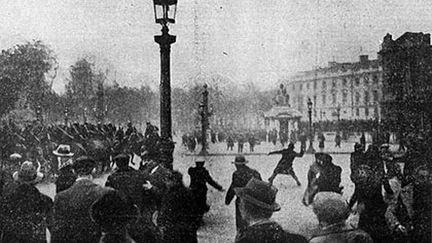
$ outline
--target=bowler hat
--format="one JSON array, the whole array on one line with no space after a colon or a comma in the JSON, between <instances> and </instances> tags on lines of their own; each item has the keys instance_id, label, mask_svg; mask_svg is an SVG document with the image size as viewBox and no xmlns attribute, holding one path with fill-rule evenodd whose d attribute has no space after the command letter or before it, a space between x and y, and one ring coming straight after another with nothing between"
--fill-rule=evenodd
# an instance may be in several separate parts
<instances>
[{"instance_id":1,"label":"bowler hat","mask_svg":"<svg viewBox=\"0 0 432 243\"><path fill-rule=\"evenodd\" d=\"M294 149L294 144L293 143L289 143L288 145L288 149Z\"/></svg>"},{"instance_id":2,"label":"bowler hat","mask_svg":"<svg viewBox=\"0 0 432 243\"><path fill-rule=\"evenodd\" d=\"M96 162L91 158L87 156L82 156L78 158L77 158L73 164L72 166L75 171L78 171L91 173L91 170L96 167Z\"/></svg>"},{"instance_id":3,"label":"bowler hat","mask_svg":"<svg viewBox=\"0 0 432 243\"><path fill-rule=\"evenodd\" d=\"M21 166L19 171L14 172L13 177L14 180L20 182L31 184L36 183L42 180L43 176L43 174L39 172L33 164L33 163L29 161L25 161Z\"/></svg>"},{"instance_id":4,"label":"bowler hat","mask_svg":"<svg viewBox=\"0 0 432 243\"><path fill-rule=\"evenodd\" d=\"M128 155L124 153L121 153L119 154L115 156L114 155L113 161L122 160L128 160L129 162L129 157L130 159L129 155Z\"/></svg>"},{"instance_id":5,"label":"bowler hat","mask_svg":"<svg viewBox=\"0 0 432 243\"><path fill-rule=\"evenodd\" d=\"M111 189L104 194L101 198L97 200L91 205L90 212L91 219L98 224L105 226L112 226L116 224L125 224L129 221L137 218L139 214L138 208L123 194L116 190Z\"/></svg>"},{"instance_id":6,"label":"bowler hat","mask_svg":"<svg viewBox=\"0 0 432 243\"><path fill-rule=\"evenodd\" d=\"M234 188L236 195L242 199L254 205L266 210L273 211L279 211L281 207L278 203L275 202L276 196L278 189L269 183L259 180L255 178L251 178L245 187L239 188Z\"/></svg>"},{"instance_id":7,"label":"bowler hat","mask_svg":"<svg viewBox=\"0 0 432 243\"><path fill-rule=\"evenodd\" d=\"M245 158L245 157L241 155L237 155L239 156L236 156L234 161L231 163L235 164L239 164L238 165L249 163L248 162Z\"/></svg>"},{"instance_id":8,"label":"bowler hat","mask_svg":"<svg viewBox=\"0 0 432 243\"><path fill-rule=\"evenodd\" d=\"M320 160L324 162L332 161L332 157L329 154L320 152L319 153L315 153L315 158L318 160Z\"/></svg>"},{"instance_id":9,"label":"bowler hat","mask_svg":"<svg viewBox=\"0 0 432 243\"><path fill-rule=\"evenodd\" d=\"M344 221L348 218L350 212L349 207L347 203L340 194L333 192L321 192L315 195L313 203L313 211L317 216L319 220L328 223L336 223Z\"/></svg>"},{"instance_id":10,"label":"bowler hat","mask_svg":"<svg viewBox=\"0 0 432 243\"><path fill-rule=\"evenodd\" d=\"M53 151L53 154L60 157L71 157L75 154L71 152L71 150L70 145L66 145L62 144L58 146L56 150Z\"/></svg>"}]
</instances>

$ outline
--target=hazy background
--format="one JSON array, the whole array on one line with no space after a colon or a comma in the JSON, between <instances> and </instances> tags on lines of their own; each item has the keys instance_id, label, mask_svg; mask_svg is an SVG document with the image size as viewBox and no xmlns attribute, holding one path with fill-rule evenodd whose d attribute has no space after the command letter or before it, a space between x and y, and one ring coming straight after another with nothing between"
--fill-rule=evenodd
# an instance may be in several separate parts
<instances>
[{"instance_id":1,"label":"hazy background","mask_svg":"<svg viewBox=\"0 0 432 243\"><path fill-rule=\"evenodd\" d=\"M176 23L170 26L171 33L177 36L177 42L172 47L172 86L182 87L199 74L206 75L219 74L231 79L234 83L244 84L251 82L264 89L274 88L279 78L298 71L310 69L315 66L324 66L329 61L356 61L359 54L367 54L374 58L384 35L390 32L396 39L406 31L419 32L432 32L432 3L428 0L390 0L386 1L364 0L330 0L314 1L290 0L283 1L277 0L179 0ZM64 91L65 78L69 77L69 68L79 57L91 57L98 66L104 69L109 69L108 78L112 80L116 79L122 85L139 87L144 82L154 88L158 88L159 76L159 48L152 36L160 34L160 26L154 23L153 2L148 0L0 0L0 49L7 49L16 44L35 39L40 39L56 53L60 67L53 88L60 93Z\"/></svg>"}]
</instances>

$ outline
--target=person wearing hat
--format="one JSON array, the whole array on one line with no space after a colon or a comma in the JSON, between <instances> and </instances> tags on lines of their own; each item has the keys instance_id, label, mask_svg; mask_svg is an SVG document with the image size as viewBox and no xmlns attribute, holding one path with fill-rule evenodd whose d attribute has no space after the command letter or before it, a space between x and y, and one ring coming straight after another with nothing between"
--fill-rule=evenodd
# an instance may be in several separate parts
<instances>
[{"instance_id":1,"label":"person wearing hat","mask_svg":"<svg viewBox=\"0 0 432 243\"><path fill-rule=\"evenodd\" d=\"M282 154L282 158L281 158L268 181L272 184L275 178L278 174L284 174L291 175L294 179L296 182L298 186L302 186L294 171L292 166L294 161L295 157L303 157L304 153L304 149L302 146L300 153L295 152L294 149L294 145L293 143L289 143L288 148L283 150L275 151L268 153L268 155L277 154Z\"/></svg>"},{"instance_id":2,"label":"person wearing hat","mask_svg":"<svg viewBox=\"0 0 432 243\"><path fill-rule=\"evenodd\" d=\"M136 170L129 166L130 158L128 154L121 153L113 158L113 159L118 169L108 176L105 186L113 188L126 195L129 199L134 204L140 209L140 213L137 218L137 223L128 226L128 233L138 242L142 241L139 239L147 240L152 237L154 237L156 231L155 227L151 223L151 217L154 210L155 193L151 190L146 189L152 186L149 182L149 179L144 172Z\"/></svg>"},{"instance_id":3,"label":"person wearing hat","mask_svg":"<svg viewBox=\"0 0 432 243\"><path fill-rule=\"evenodd\" d=\"M272 242L276 243L291 242L301 243L307 241L303 236L286 232L278 223L270 220L270 219L274 212L278 211L282 208L275 201L278 190L269 183L253 178L243 187L233 189L240 200L240 211L247 224L247 226L241 234L237 236L235 242L238 243L251 243Z\"/></svg>"},{"instance_id":4,"label":"person wearing hat","mask_svg":"<svg viewBox=\"0 0 432 243\"><path fill-rule=\"evenodd\" d=\"M168 189L162 198L158 217L156 221L161 233L162 241L160 242L176 242L181 243L185 242L192 243L197 243L197 232L199 225L198 209L195 201L193 198L192 192L183 184L183 175L177 171L172 171L169 176L166 182L168 187Z\"/></svg>"},{"instance_id":5,"label":"person wearing hat","mask_svg":"<svg viewBox=\"0 0 432 243\"><path fill-rule=\"evenodd\" d=\"M235 193L234 188L243 187L248 183L250 179L255 178L259 180L262 180L259 172L258 171L247 166L248 162L244 156L238 155L232 163L235 165L236 169L232 176L232 181L225 198L225 204L228 206L236 194ZM246 228L247 224L240 213L239 206L240 200L238 196L235 201L236 223L237 234L239 234Z\"/></svg>"},{"instance_id":6,"label":"person wearing hat","mask_svg":"<svg viewBox=\"0 0 432 243\"><path fill-rule=\"evenodd\" d=\"M306 189L303 199L303 203L307 206L312 202L316 193L326 191L330 191L338 193L342 193L343 187L340 186L341 180L341 176L342 168L332 163L332 158L329 154L323 153L315 153L315 161L310 167L308 173L308 186Z\"/></svg>"},{"instance_id":7,"label":"person wearing hat","mask_svg":"<svg viewBox=\"0 0 432 243\"><path fill-rule=\"evenodd\" d=\"M2 198L0 208L0 223L3 227L3 237L0 241L5 242L46 242L46 229L51 227L52 211L53 202L51 198L41 193L35 186L39 182L42 180L43 176L30 161L25 161L21 166L20 170L13 173L13 179L17 182L17 186L9 193Z\"/></svg>"},{"instance_id":8,"label":"person wearing hat","mask_svg":"<svg viewBox=\"0 0 432 243\"><path fill-rule=\"evenodd\" d=\"M56 188L56 194L67 189L72 186L77 178L72 168L73 160L74 153L72 153L69 145L59 145L56 150L53 151L53 153L57 158L57 162L54 167L55 167L54 171L58 171L58 176L55 182Z\"/></svg>"},{"instance_id":9,"label":"person wearing hat","mask_svg":"<svg viewBox=\"0 0 432 243\"><path fill-rule=\"evenodd\" d=\"M350 209L347 203L340 194L332 192L321 192L317 194L313 203L313 210L319 222L319 228L313 235L309 242L312 243L324 243L328 242L337 243L355 243L359 242L366 243L373 243L372 239L369 234L362 230L357 228L353 228L351 225L346 223L350 213Z\"/></svg>"},{"instance_id":10,"label":"person wearing hat","mask_svg":"<svg viewBox=\"0 0 432 243\"><path fill-rule=\"evenodd\" d=\"M190 189L191 189L198 206L199 213L202 220L203 214L209 211L210 207L207 203L207 183L216 189L220 191L224 191L222 186L217 183L210 175L208 170L204 166L205 161L204 158L200 158L195 161L196 166L188 168L188 173L190 177Z\"/></svg>"},{"instance_id":11,"label":"person wearing hat","mask_svg":"<svg viewBox=\"0 0 432 243\"><path fill-rule=\"evenodd\" d=\"M102 236L98 242L102 243L117 242L133 243L137 242L131 237L128 231L128 226L135 221L136 224L140 214L138 207L125 195L116 190L110 190L99 199L92 204L90 210L90 217L95 223L101 227L102 231ZM148 242L152 239L141 239L143 241Z\"/></svg>"},{"instance_id":12,"label":"person wearing hat","mask_svg":"<svg viewBox=\"0 0 432 243\"><path fill-rule=\"evenodd\" d=\"M92 173L94 173L96 165L95 161L89 157L85 156L81 156L75 160L72 167L77 176L75 183L69 188L57 194L54 200L54 219L53 230L51 233L52 242L98 242L101 235L98 226L91 219L89 213L90 206L98 199L104 195L109 189L103 187L93 182L93 178Z\"/></svg>"}]
</instances>

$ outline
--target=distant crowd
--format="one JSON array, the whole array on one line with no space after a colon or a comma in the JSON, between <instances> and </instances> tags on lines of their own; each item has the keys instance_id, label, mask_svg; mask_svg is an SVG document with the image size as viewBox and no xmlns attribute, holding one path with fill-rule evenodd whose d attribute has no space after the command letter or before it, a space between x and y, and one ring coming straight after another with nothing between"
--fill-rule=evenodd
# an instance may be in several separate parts
<instances>
[{"instance_id":1,"label":"distant crowd","mask_svg":"<svg viewBox=\"0 0 432 243\"><path fill-rule=\"evenodd\" d=\"M350 178L356 187L348 202L342 197L343 189L341 182L342 168L334 163L332 155L325 153L316 153L307 175L308 180L302 203L311 207L320 224L306 236L293 233L270 218L284 207L276 201L278 189L272 184L278 175L291 175L299 187L302 184L293 169L295 158L304 156L306 145L302 143L297 153L293 143L281 150L269 152L269 155L281 154L281 158L268 181L264 181L259 171L248 166L248 159L240 154L232 162L236 169L232 175L230 184L225 187L214 180L205 166L205 158L198 158L195 165L189 168L190 185L185 186L182 174L169 168L157 158L161 157L160 140L157 127L149 123L144 134L139 133L130 123L125 130L108 125L87 125L56 126L42 130L52 132L17 132L16 128L4 127L13 141L5 140L1 143L7 145L9 155L2 158L0 208L1 242L46 242L48 229L51 242L197 242L197 231L205 223L203 217L210 209L207 199L207 183L221 192L225 192L225 204L229 205L235 199L235 226L236 236L234 242L431 242L432 216L432 185L431 166L427 143L421 138L406 140L406 152L395 155L388 144L372 144L366 150L362 143L356 143L350 158ZM36 186L46 176L40 158L26 153L32 147L48 150L43 156L52 156L51 165L56 167L54 179L57 193L53 199L40 192ZM108 169L109 175L103 186L94 181L95 172L100 165L107 165L110 169L113 163L115 170ZM358 226L351 225L348 220L351 213L359 214ZM254 140L254 133L247 136L237 135L235 139ZM50 151L42 145L45 139L55 145ZM228 143L230 135L223 139ZM138 156L139 164L134 164Z\"/></svg>"}]
</instances>

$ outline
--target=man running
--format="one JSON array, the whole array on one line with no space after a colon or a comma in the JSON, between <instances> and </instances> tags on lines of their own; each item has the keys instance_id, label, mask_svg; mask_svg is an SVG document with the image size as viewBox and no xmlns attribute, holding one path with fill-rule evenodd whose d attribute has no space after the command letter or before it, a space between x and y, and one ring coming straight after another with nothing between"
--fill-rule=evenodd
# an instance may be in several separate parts
<instances>
[{"instance_id":1,"label":"man running","mask_svg":"<svg viewBox=\"0 0 432 243\"><path fill-rule=\"evenodd\" d=\"M294 144L290 143L287 149L282 149L284 150L270 152L268 155L275 154L282 154L282 157L278 163L271 176L268 180L272 185L274 178L275 180L276 175L280 174L284 174L291 175L297 183L298 186L302 185L301 184L294 172L292 165L295 158L296 157L302 157L304 153L304 149L302 146L300 153L295 152L294 149Z\"/></svg>"}]
</instances>

